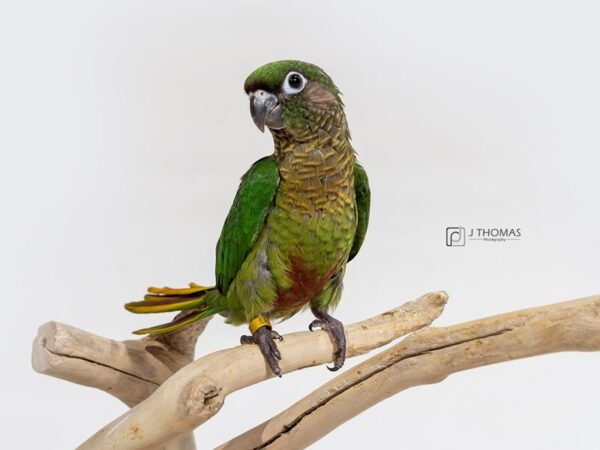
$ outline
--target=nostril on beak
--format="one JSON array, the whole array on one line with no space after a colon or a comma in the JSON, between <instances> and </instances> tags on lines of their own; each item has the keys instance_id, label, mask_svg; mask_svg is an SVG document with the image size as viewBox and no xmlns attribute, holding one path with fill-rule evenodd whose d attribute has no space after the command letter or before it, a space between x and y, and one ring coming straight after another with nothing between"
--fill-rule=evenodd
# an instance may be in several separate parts
<instances>
[{"instance_id":1,"label":"nostril on beak","mask_svg":"<svg viewBox=\"0 0 600 450\"><path fill-rule=\"evenodd\" d=\"M251 116L255 124L260 131L264 133L265 125L270 127L274 126L278 126L281 121L280 114L280 107L278 110L278 100L277 96L267 91L259 89L250 93L249 95Z\"/></svg>"}]
</instances>

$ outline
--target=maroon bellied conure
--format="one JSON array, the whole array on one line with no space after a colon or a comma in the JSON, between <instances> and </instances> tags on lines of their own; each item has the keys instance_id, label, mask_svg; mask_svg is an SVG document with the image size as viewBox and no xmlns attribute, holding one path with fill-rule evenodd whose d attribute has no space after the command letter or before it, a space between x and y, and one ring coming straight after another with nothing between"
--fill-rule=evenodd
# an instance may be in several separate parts
<instances>
[{"instance_id":1,"label":"maroon bellied conure","mask_svg":"<svg viewBox=\"0 0 600 450\"><path fill-rule=\"evenodd\" d=\"M206 287L194 284L182 289L149 288L144 300L126 304L127 310L137 313L148 313L193 310L187 315L170 323L134 332L141 335L171 332L217 313L223 315L231 325L248 324L252 335L242 337L240 342L257 344L275 375L281 374L278 362L281 357L274 340L282 338L272 328L270 319L285 320L308 306L316 318L308 327L325 329L336 342L335 361L330 370L338 370L344 364L346 343L343 324L329 314L340 301L346 264L357 255L365 237L369 218L370 194L367 175L356 159L339 91L329 76L317 66L300 61L286 60L269 63L253 71L245 81L244 90L249 97L252 120L262 132L266 126L274 138L274 152L254 163L242 180L222 230L216 249L216 286Z\"/></svg>"}]
</instances>

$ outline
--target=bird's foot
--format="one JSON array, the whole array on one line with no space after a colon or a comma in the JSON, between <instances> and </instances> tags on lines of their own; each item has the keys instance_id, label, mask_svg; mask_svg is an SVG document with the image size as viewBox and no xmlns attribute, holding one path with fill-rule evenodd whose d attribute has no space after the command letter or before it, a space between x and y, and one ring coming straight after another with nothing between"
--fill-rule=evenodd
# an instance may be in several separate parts
<instances>
[{"instance_id":1,"label":"bird's foot","mask_svg":"<svg viewBox=\"0 0 600 450\"><path fill-rule=\"evenodd\" d=\"M327 332L334 341L336 345L336 350L334 353L334 365L331 367L327 366L327 369L331 371L337 371L342 367L345 361L346 353L346 339L342 322L334 318L325 312L312 309L317 318L309 324L309 329L311 332L315 329L321 329Z\"/></svg>"},{"instance_id":2,"label":"bird's foot","mask_svg":"<svg viewBox=\"0 0 600 450\"><path fill-rule=\"evenodd\" d=\"M281 370L277 361L281 359L281 355L276 345L275 340L283 341L283 337L278 333L272 329L268 320L261 318L266 323L255 329L254 330L252 324L259 319L256 319L252 322L250 328L253 334L249 336L245 335L240 337L241 344L257 344L266 361L275 375L281 377Z\"/></svg>"}]
</instances>

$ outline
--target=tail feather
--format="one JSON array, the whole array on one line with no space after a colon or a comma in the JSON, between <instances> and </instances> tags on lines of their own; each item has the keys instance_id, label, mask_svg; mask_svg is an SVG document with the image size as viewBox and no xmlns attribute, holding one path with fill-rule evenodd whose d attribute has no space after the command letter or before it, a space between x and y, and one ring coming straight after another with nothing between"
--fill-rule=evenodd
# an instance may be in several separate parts
<instances>
[{"instance_id":1,"label":"tail feather","mask_svg":"<svg viewBox=\"0 0 600 450\"><path fill-rule=\"evenodd\" d=\"M184 317L183 318L159 325L134 331L133 333L138 335L149 334L160 334L167 333L179 330L191 324L206 318L219 312L217 309L210 307L196 314Z\"/></svg>"},{"instance_id":2,"label":"tail feather","mask_svg":"<svg viewBox=\"0 0 600 450\"><path fill-rule=\"evenodd\" d=\"M125 308L130 312L143 314L148 313L157 313L177 311L182 311L199 308L203 304L204 300L203 296L185 300L176 297L169 299L165 299L157 301L146 301L148 300L132 302L125 304Z\"/></svg>"},{"instance_id":3,"label":"tail feather","mask_svg":"<svg viewBox=\"0 0 600 450\"><path fill-rule=\"evenodd\" d=\"M212 289L215 287L209 287L201 286L197 284L193 283L189 283L189 288L175 288L164 287L160 288L156 287L149 287L147 291L149 294L145 296L145 298L150 297L173 296L181 296L201 293Z\"/></svg>"},{"instance_id":4,"label":"tail feather","mask_svg":"<svg viewBox=\"0 0 600 450\"><path fill-rule=\"evenodd\" d=\"M220 309L207 303L206 294L214 290L214 287L206 287L198 285L191 282L188 288L175 289L166 287L162 288L150 287L143 301L128 302L124 307L129 311L135 313L158 313L176 311L198 310L198 314L192 314L171 322L153 327L134 331L135 334L154 334L165 333L175 331L219 312Z\"/></svg>"}]
</instances>

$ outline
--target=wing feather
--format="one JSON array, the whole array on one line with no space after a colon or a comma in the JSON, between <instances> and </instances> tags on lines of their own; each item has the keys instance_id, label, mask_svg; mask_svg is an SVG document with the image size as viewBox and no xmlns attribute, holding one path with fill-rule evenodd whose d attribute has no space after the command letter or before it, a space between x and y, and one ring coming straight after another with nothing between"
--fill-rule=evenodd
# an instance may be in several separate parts
<instances>
[{"instance_id":1,"label":"wing feather","mask_svg":"<svg viewBox=\"0 0 600 450\"><path fill-rule=\"evenodd\" d=\"M349 256L348 261L352 260L358 253L362 245L365 238L369 222L370 204L371 195L368 178L365 169L357 162L355 162L354 171L354 181L358 220L356 232L354 238L353 245Z\"/></svg>"},{"instance_id":2,"label":"wing feather","mask_svg":"<svg viewBox=\"0 0 600 450\"><path fill-rule=\"evenodd\" d=\"M255 162L242 179L233 203L225 222L216 248L216 275L217 287L221 293L225 295L264 226L265 221L274 199L279 183L279 173L273 154Z\"/></svg>"}]
</instances>

